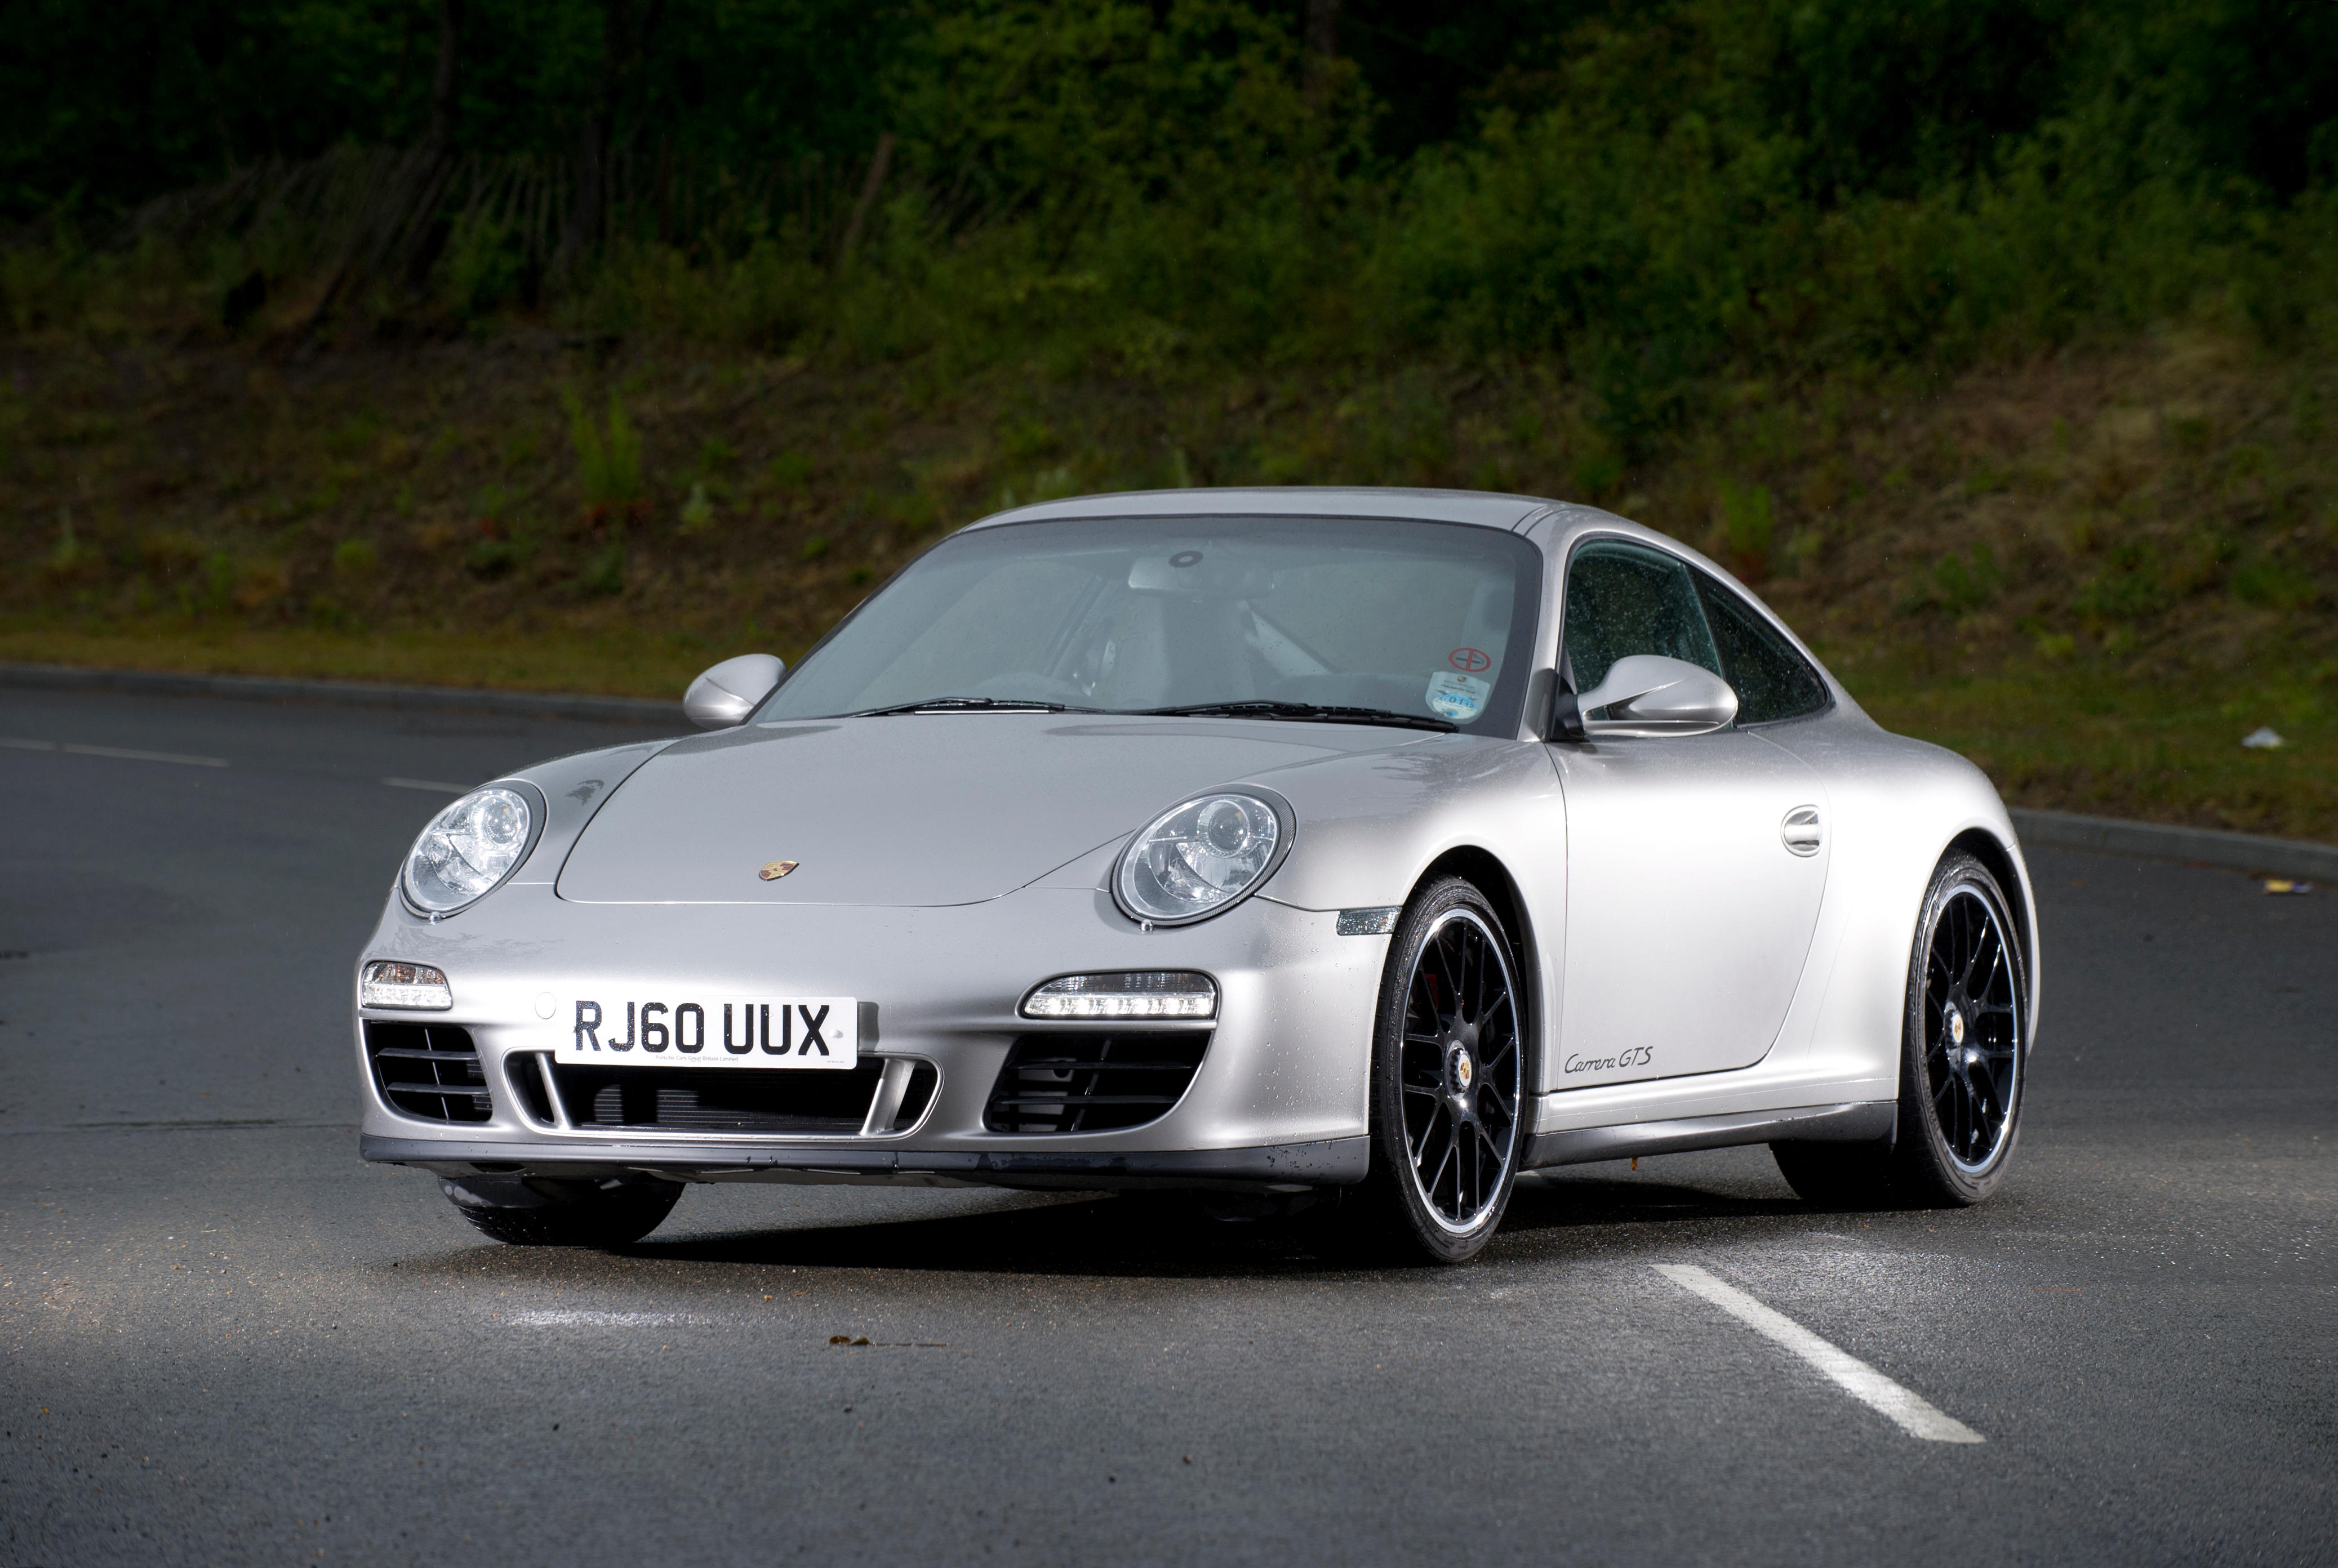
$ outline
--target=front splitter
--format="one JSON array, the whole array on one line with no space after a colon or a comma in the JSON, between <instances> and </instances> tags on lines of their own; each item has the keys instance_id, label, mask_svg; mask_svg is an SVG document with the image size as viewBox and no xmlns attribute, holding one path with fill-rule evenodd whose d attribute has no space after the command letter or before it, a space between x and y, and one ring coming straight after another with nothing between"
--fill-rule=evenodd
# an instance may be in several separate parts
<instances>
[{"instance_id":1,"label":"front splitter","mask_svg":"<svg viewBox=\"0 0 2338 1568\"><path fill-rule=\"evenodd\" d=\"M1145 1152L1001 1151L938 1152L840 1148L783 1148L750 1144L602 1142L565 1143L557 1149L496 1142L365 1136L360 1137L360 1154L366 1161L418 1166L445 1176L486 1173L570 1179L619 1171L652 1172L673 1180L977 1185L1039 1189L1095 1190L1144 1187L1201 1187L1286 1191L1360 1182L1369 1169L1369 1141L1365 1136L1228 1150Z\"/></svg>"}]
</instances>

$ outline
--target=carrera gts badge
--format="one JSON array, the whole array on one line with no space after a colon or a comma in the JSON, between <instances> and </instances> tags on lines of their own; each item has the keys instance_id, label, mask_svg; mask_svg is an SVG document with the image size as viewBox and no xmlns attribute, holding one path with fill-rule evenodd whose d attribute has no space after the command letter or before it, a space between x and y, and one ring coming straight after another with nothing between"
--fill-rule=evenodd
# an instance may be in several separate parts
<instances>
[{"instance_id":1,"label":"carrera gts badge","mask_svg":"<svg viewBox=\"0 0 2338 1568\"><path fill-rule=\"evenodd\" d=\"M798 867L799 862L791 860L777 860L764 864L758 873L760 879L769 881L783 878Z\"/></svg>"}]
</instances>

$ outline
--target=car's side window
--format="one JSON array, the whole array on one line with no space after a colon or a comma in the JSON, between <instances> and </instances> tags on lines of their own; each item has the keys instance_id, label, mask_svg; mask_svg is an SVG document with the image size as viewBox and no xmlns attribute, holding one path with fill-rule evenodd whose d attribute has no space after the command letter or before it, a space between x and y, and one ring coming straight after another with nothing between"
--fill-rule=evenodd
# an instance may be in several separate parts
<instances>
[{"instance_id":1,"label":"car's side window","mask_svg":"<svg viewBox=\"0 0 2338 1568\"><path fill-rule=\"evenodd\" d=\"M1801 654L1736 594L1702 572L1696 573L1711 626L1724 662L1723 672L1739 697L1738 723L1755 725L1823 710L1832 700L1824 681Z\"/></svg>"},{"instance_id":2,"label":"car's side window","mask_svg":"<svg viewBox=\"0 0 2338 1568\"><path fill-rule=\"evenodd\" d=\"M1595 540L1577 547L1569 562L1565 603L1565 651L1577 693L1595 690L1616 660L1633 654L1655 654L1683 660L1719 674L1724 673L1687 566L1665 553L1620 540Z\"/></svg>"}]
</instances>

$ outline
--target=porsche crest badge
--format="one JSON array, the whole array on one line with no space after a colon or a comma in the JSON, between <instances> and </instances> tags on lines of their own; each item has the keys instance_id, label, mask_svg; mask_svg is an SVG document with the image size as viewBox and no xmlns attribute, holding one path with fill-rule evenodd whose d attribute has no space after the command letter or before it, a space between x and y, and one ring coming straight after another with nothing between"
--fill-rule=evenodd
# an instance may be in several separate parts
<instances>
[{"instance_id":1,"label":"porsche crest badge","mask_svg":"<svg viewBox=\"0 0 2338 1568\"><path fill-rule=\"evenodd\" d=\"M798 867L799 862L791 860L777 860L764 864L758 873L760 879L769 881L783 878Z\"/></svg>"}]
</instances>

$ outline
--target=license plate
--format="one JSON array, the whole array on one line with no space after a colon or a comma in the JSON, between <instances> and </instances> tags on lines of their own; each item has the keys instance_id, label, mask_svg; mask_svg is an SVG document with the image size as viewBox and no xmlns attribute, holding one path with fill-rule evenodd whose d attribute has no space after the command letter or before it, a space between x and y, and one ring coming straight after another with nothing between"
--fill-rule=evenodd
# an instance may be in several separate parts
<instances>
[{"instance_id":1,"label":"license plate","mask_svg":"<svg viewBox=\"0 0 2338 1568\"><path fill-rule=\"evenodd\" d=\"M573 998L561 1033L555 1036L554 1058L564 1063L734 1068L850 1069L858 1064L858 1004L850 997L779 997L708 1001L644 997L638 995Z\"/></svg>"}]
</instances>

